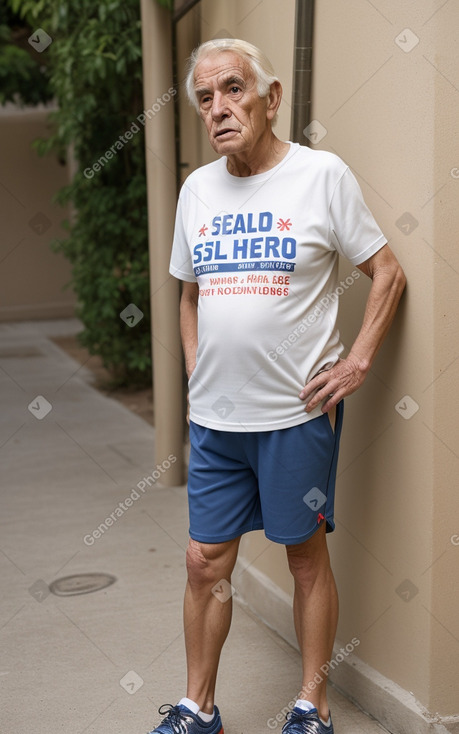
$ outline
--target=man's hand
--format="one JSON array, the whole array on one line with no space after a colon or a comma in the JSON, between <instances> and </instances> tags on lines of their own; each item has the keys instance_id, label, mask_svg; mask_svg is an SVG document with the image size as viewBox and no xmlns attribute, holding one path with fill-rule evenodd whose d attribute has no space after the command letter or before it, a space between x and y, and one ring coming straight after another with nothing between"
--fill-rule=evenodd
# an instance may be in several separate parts
<instances>
[{"instance_id":1,"label":"man's hand","mask_svg":"<svg viewBox=\"0 0 459 734\"><path fill-rule=\"evenodd\" d=\"M322 413L327 412L345 397L356 391L363 383L368 371L368 366L362 361L350 354L346 359L340 359L331 369L322 371L309 381L300 393L299 398L306 401L305 411L309 413L323 401L329 398L322 407Z\"/></svg>"}]
</instances>

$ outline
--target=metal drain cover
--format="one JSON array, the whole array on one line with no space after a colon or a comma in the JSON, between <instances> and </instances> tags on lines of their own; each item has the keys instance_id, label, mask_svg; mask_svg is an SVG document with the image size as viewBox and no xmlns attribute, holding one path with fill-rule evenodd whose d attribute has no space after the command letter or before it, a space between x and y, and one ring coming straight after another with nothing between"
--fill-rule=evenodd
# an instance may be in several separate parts
<instances>
[{"instance_id":1,"label":"metal drain cover","mask_svg":"<svg viewBox=\"0 0 459 734\"><path fill-rule=\"evenodd\" d=\"M50 591L56 595L61 596L67 596L85 594L101 590L111 585L116 581L116 577L103 573L87 573L64 577L53 581L49 586Z\"/></svg>"}]
</instances>

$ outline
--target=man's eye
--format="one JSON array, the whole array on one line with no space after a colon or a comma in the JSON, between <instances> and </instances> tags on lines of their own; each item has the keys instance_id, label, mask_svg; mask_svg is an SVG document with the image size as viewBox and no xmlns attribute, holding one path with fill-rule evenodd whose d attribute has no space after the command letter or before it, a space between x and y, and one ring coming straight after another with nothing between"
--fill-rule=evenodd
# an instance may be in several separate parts
<instances>
[{"instance_id":1,"label":"man's eye","mask_svg":"<svg viewBox=\"0 0 459 734\"><path fill-rule=\"evenodd\" d=\"M236 86L232 86L230 89L231 92L234 93L238 93L240 91L240 87Z\"/></svg>"}]
</instances>

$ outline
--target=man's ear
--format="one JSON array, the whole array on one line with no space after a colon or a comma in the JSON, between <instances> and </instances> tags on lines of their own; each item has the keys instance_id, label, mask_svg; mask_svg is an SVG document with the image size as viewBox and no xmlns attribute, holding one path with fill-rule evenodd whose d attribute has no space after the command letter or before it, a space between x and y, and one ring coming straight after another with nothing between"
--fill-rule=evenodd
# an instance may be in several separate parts
<instances>
[{"instance_id":1,"label":"man's ear","mask_svg":"<svg viewBox=\"0 0 459 734\"><path fill-rule=\"evenodd\" d=\"M267 97L267 117L270 121L274 118L280 105L283 91L281 83L278 81L274 81L270 86L270 90Z\"/></svg>"}]
</instances>

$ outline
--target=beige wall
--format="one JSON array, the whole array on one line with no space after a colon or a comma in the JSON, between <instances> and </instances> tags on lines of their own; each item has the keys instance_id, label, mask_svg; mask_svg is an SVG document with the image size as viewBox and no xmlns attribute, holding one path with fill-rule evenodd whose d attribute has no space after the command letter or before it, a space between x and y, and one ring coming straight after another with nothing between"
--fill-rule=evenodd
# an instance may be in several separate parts
<instances>
[{"instance_id":1,"label":"beige wall","mask_svg":"<svg viewBox=\"0 0 459 734\"><path fill-rule=\"evenodd\" d=\"M0 109L0 159L2 163L2 172L0 192L0 219L2 223L2 236L0 246L0 321L68 317L74 315L75 296L70 289L63 290L64 285L70 280L70 264L62 255L52 252L49 245L53 239L66 235L60 224L68 215L66 209L52 202L52 198L60 188L68 183L68 171L66 166L61 166L54 156L39 157L31 147L33 141L48 134L46 124L47 111L40 109L29 109L23 110L8 106Z\"/></svg>"},{"instance_id":2,"label":"beige wall","mask_svg":"<svg viewBox=\"0 0 459 734\"><path fill-rule=\"evenodd\" d=\"M459 162L459 147L452 134L459 112L456 47L455 32L459 22L459 6L451 2L442 9L431 0L384 3L384 17L369 3L335 1L329 4L317 3L313 115L329 130L320 147L335 151L353 167L368 202L407 273L409 285L398 319L364 388L347 402L347 417L338 478L337 532L330 542L341 598L340 640L346 641L356 635L361 641L358 654L366 662L410 692L431 711L446 715L459 714L456 673L454 684L450 677L459 664L458 585L450 585L459 561L458 548L449 540L457 530L458 431L450 397L458 388L458 372L454 365L447 369L457 355L457 343L450 325L457 313L458 262L451 246L457 229L458 180L449 173ZM345 344L351 344L365 292L363 281L342 300L341 326ZM393 408L407 394L420 408L408 421ZM407 211L420 224L409 234L402 233L395 222ZM418 591L408 602L394 592L407 578ZM408 53L393 41L401 34L401 45L420 40ZM442 409L438 399L444 394Z\"/></svg>"},{"instance_id":3,"label":"beige wall","mask_svg":"<svg viewBox=\"0 0 459 734\"><path fill-rule=\"evenodd\" d=\"M459 570L459 502L458 491L459 457L459 435L456 396L459 388L459 363L455 361L459 352L457 330L459 318L459 251L457 246L459 226L459 104L458 48L459 7L455 5L437 19L435 37L429 57L445 77L431 69L436 81L434 94L435 116L433 143L435 152L434 169L435 195L433 210L433 237L431 243L435 246L434 267L434 321L433 346L435 383L429 389L433 403L433 423L428 426L433 431L434 477L432 496L433 513L432 594L429 611L432 616L432 633L430 644L432 663L430 674L432 683L431 708L459 712L458 668L459 664Z\"/></svg>"},{"instance_id":4,"label":"beige wall","mask_svg":"<svg viewBox=\"0 0 459 734\"><path fill-rule=\"evenodd\" d=\"M328 131L317 147L335 152L353 168L368 203L405 270L409 284L395 324L363 388L346 401L346 416L337 481L336 532L328 538L341 599L338 637L344 644L356 636L360 642L357 652L360 659L406 691L432 714L459 716L458 676L459 656L458 572L459 556L459 515L458 480L459 436L456 409L459 379L457 327L459 282L459 256L457 246L459 186L459 86L457 56L458 3L418 0L372 3L361 0L317 0L316 5L313 93L313 115ZM203 0L193 23L199 22L202 41L222 34L222 29L257 44L267 53L284 84L285 94L277 132L285 140L289 136L295 1L231 2ZM244 564L263 573L289 596L293 589L283 549L267 542L261 532L244 537L241 548ZM343 341L348 348L356 336L370 283L362 277L342 296L340 322ZM195 126L183 145L192 162L192 149L203 151L200 163L212 159ZM418 223L408 235L396 223L407 211ZM405 415L414 402L420 407L408 420L395 407ZM343 275L353 268L343 261ZM260 611L269 620L269 609Z\"/></svg>"}]
</instances>

